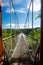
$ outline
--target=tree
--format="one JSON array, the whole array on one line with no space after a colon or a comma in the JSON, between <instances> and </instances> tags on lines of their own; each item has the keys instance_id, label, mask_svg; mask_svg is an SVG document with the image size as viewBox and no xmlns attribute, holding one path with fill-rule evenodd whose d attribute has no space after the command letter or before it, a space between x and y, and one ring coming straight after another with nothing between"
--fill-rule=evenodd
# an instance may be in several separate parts
<instances>
[{"instance_id":1,"label":"tree","mask_svg":"<svg viewBox=\"0 0 43 65\"><path fill-rule=\"evenodd\" d=\"M37 17L34 19L37 20L39 18L41 18L41 14L39 10L39 13Z\"/></svg>"},{"instance_id":2,"label":"tree","mask_svg":"<svg viewBox=\"0 0 43 65\"><path fill-rule=\"evenodd\" d=\"M36 20L41 17L41 14L40 14L36 17L35 21Z\"/></svg>"}]
</instances>

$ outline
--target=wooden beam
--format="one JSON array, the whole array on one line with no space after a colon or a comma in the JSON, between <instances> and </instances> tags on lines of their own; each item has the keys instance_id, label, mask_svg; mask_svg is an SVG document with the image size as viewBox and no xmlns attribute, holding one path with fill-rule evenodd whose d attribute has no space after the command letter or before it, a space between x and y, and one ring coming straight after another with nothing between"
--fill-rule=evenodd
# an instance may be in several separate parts
<instances>
[{"instance_id":1,"label":"wooden beam","mask_svg":"<svg viewBox=\"0 0 43 65\"><path fill-rule=\"evenodd\" d=\"M0 1L0 64L2 60L2 17L1 14L2 16L1 11L1 0Z\"/></svg>"},{"instance_id":2,"label":"wooden beam","mask_svg":"<svg viewBox=\"0 0 43 65\"><path fill-rule=\"evenodd\" d=\"M43 0L41 0L41 51L40 49L41 52L40 59L41 57L40 62L41 60L40 65L43 65Z\"/></svg>"}]
</instances>

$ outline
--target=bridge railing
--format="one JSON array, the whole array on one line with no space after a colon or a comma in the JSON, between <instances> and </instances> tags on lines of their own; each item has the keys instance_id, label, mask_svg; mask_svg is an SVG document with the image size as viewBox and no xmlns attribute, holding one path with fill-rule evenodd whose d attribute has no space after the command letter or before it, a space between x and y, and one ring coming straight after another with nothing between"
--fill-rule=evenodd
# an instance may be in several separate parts
<instances>
[{"instance_id":1,"label":"bridge railing","mask_svg":"<svg viewBox=\"0 0 43 65\"><path fill-rule=\"evenodd\" d=\"M12 51L13 53L13 49L15 46L15 37L17 36L13 35L8 37L7 37L2 40L3 46L4 44L5 49L7 49L7 54L11 56ZM11 51L11 47L12 45L12 49Z\"/></svg>"},{"instance_id":2,"label":"bridge railing","mask_svg":"<svg viewBox=\"0 0 43 65\"><path fill-rule=\"evenodd\" d=\"M27 39L27 42L30 44L28 45L29 47L32 50L32 54L34 58L40 44L40 39L37 39L37 38L30 36L30 35L28 36L29 39ZM33 43L32 43L33 40ZM30 40L30 39L32 39Z\"/></svg>"}]
</instances>

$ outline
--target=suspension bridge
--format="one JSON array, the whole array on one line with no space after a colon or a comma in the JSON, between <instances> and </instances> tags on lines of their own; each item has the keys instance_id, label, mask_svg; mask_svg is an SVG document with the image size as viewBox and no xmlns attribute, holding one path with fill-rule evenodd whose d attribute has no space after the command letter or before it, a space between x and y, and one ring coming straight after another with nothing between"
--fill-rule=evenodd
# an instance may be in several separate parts
<instances>
[{"instance_id":1,"label":"suspension bridge","mask_svg":"<svg viewBox=\"0 0 43 65\"><path fill-rule=\"evenodd\" d=\"M7 62L8 61L10 64L14 63L14 65L16 65L17 62L17 65L35 65L36 64L36 65L39 65L40 62L40 50L39 49L40 49L40 45L39 45L39 48L37 47L37 50L35 49L35 53L34 54L32 49L29 49L28 45L29 43L28 43L26 38L28 37L24 33L20 32L20 34L17 35L16 34L12 36L12 27L11 27L11 23L12 23L12 13L11 13L11 7L13 7L14 10L14 15L15 15L15 30L17 30L20 29L19 21L18 21L18 18L16 13L15 8L13 3L13 0L10 0L10 36L9 37L3 39L3 49L4 49L4 57L2 57L4 59L4 62ZM33 0L30 0L30 5L29 5L29 8L27 13L27 17L26 17L25 24L24 24L24 29L26 29L26 27L28 26L28 30L29 30L29 10L30 10L30 7L32 3L32 32L33 32L33 22L35 21L33 20ZM9 47L7 43L8 43L8 40L10 41L10 46ZM12 46L14 46L15 43L15 48L12 48ZM33 33L32 33L32 38L35 38L33 37ZM18 33L15 31L15 33ZM15 40L15 42L12 41ZM28 23L28 25L26 25ZM32 42L33 43L33 41ZM6 61L6 60L8 60ZM37 64L38 63L38 64Z\"/></svg>"}]
</instances>

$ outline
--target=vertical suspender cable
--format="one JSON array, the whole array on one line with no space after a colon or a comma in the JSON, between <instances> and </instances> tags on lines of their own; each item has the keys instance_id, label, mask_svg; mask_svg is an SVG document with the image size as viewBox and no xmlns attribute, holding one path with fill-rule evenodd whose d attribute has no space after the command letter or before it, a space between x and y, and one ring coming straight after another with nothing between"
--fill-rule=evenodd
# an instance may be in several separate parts
<instances>
[{"instance_id":1,"label":"vertical suspender cable","mask_svg":"<svg viewBox=\"0 0 43 65\"><path fill-rule=\"evenodd\" d=\"M33 0L32 1L32 31L33 29Z\"/></svg>"},{"instance_id":2,"label":"vertical suspender cable","mask_svg":"<svg viewBox=\"0 0 43 65\"><path fill-rule=\"evenodd\" d=\"M29 12L32 0L30 2L28 11L25 23L24 28L25 28L27 21L27 17L28 19L28 28L29 26L29 19L28 15L29 17Z\"/></svg>"},{"instance_id":3,"label":"vertical suspender cable","mask_svg":"<svg viewBox=\"0 0 43 65\"><path fill-rule=\"evenodd\" d=\"M29 27L29 12L32 0L30 2L28 13L28 29Z\"/></svg>"},{"instance_id":4,"label":"vertical suspender cable","mask_svg":"<svg viewBox=\"0 0 43 65\"><path fill-rule=\"evenodd\" d=\"M12 36L12 32L11 25L12 20L11 17L12 19L11 7L11 0L10 1L10 36ZM11 39L11 51L12 49L12 37Z\"/></svg>"},{"instance_id":5,"label":"vertical suspender cable","mask_svg":"<svg viewBox=\"0 0 43 65\"><path fill-rule=\"evenodd\" d=\"M29 28L29 10L28 12L28 30Z\"/></svg>"},{"instance_id":6,"label":"vertical suspender cable","mask_svg":"<svg viewBox=\"0 0 43 65\"><path fill-rule=\"evenodd\" d=\"M19 27L20 28L19 24L17 15L16 14L15 9L13 4L13 0L12 3L12 4L14 11L17 22L17 23Z\"/></svg>"},{"instance_id":7,"label":"vertical suspender cable","mask_svg":"<svg viewBox=\"0 0 43 65\"><path fill-rule=\"evenodd\" d=\"M17 15L16 14L13 2L12 0L12 6L14 10L15 18L15 34L16 32L15 37L17 34L17 29L19 26L19 30L20 28ZM15 44L16 42L17 38L16 40L15 38ZM17 26L18 26L18 27L17 28Z\"/></svg>"},{"instance_id":8,"label":"vertical suspender cable","mask_svg":"<svg viewBox=\"0 0 43 65\"><path fill-rule=\"evenodd\" d=\"M15 9L13 3L13 1L11 0L12 6L14 10L15 20L15 38L16 38L16 33L17 35L16 28L16 23L17 25L16 18L16 14ZM16 39L15 39L15 43L16 43Z\"/></svg>"},{"instance_id":9,"label":"vertical suspender cable","mask_svg":"<svg viewBox=\"0 0 43 65\"><path fill-rule=\"evenodd\" d=\"M33 37L33 0L32 1L32 39ZM33 39L32 42L33 44Z\"/></svg>"},{"instance_id":10,"label":"vertical suspender cable","mask_svg":"<svg viewBox=\"0 0 43 65\"><path fill-rule=\"evenodd\" d=\"M33 0L32 1L32 45L33 43ZM33 50L33 45L32 48ZM34 50L33 53L34 55Z\"/></svg>"}]
</instances>

